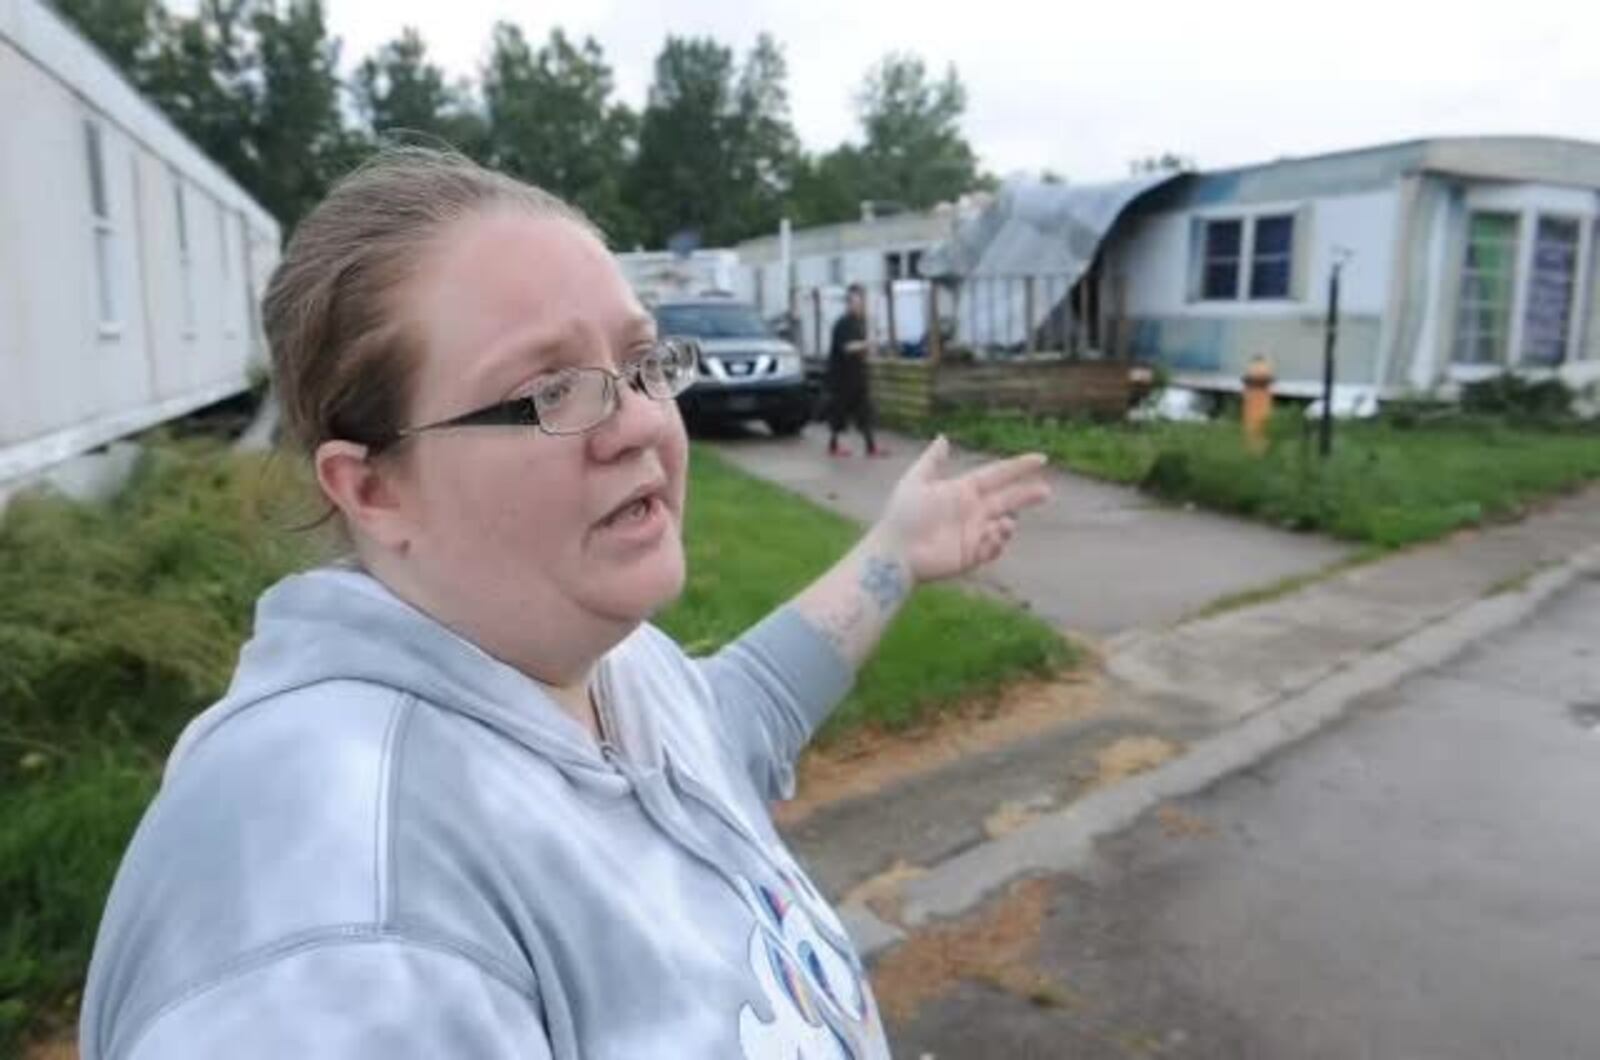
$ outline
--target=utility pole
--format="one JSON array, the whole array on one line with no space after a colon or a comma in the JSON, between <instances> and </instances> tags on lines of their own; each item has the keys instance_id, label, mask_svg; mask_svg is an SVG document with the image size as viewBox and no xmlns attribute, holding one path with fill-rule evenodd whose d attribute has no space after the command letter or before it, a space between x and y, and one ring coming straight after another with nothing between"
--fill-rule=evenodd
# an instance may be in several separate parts
<instances>
[{"instance_id":1,"label":"utility pole","mask_svg":"<svg viewBox=\"0 0 1600 1060\"><path fill-rule=\"evenodd\" d=\"M1333 264L1330 273L1329 282L1324 364L1324 373L1319 441L1319 454L1324 460L1331 455L1332 444L1333 414L1332 410L1339 308L1340 281L1342 268L1351 255L1345 248L1335 248Z\"/></svg>"}]
</instances>

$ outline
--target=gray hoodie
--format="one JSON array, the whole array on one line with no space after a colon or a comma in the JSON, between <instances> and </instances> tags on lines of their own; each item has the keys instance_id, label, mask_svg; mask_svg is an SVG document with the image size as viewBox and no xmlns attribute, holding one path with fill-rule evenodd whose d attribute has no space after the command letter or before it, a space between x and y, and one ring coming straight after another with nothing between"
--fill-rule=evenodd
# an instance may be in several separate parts
<instances>
[{"instance_id":1,"label":"gray hoodie","mask_svg":"<svg viewBox=\"0 0 1600 1060\"><path fill-rule=\"evenodd\" d=\"M713 658L692 661L663 633L645 624L601 661L596 694L613 746L600 747L532 681L431 620L358 571L326 569L288 578L263 596L229 694L187 727L123 862L101 923L79 1029L84 1060L399 1058L886 1058L879 1014L858 958L835 915L774 832L766 805L793 792L793 764L813 730L848 689L852 672L833 648L798 612L783 608Z\"/></svg>"}]
</instances>

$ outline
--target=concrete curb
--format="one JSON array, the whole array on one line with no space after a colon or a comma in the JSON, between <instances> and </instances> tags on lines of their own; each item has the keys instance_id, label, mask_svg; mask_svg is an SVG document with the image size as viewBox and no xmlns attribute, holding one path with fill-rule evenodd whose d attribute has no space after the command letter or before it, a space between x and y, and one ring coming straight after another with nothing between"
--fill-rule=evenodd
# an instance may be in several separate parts
<instances>
[{"instance_id":1,"label":"concrete curb","mask_svg":"<svg viewBox=\"0 0 1600 1060\"><path fill-rule=\"evenodd\" d=\"M1523 621L1556 594L1600 566L1600 545L1589 547L1562 564L1532 574L1522 589L1481 598L1453 611L1392 644L1366 654L1306 688L1271 703L1232 728L1192 745L1185 754L1158 768L1088 795L1010 835L965 851L904 886L903 924L914 929L935 919L960 915L1012 880L1030 874L1083 870L1092 857L1096 840L1122 831L1158 804L1198 792L1304 738L1344 716L1358 700L1439 665L1484 638ZM855 902L841 907L841 914L865 958L904 940L906 933Z\"/></svg>"}]
</instances>

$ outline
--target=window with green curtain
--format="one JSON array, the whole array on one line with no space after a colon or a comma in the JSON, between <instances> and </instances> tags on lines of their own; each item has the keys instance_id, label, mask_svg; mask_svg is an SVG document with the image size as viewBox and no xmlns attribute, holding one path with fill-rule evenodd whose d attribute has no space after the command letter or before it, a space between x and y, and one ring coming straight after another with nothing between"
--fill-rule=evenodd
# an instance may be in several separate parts
<instances>
[{"instance_id":1,"label":"window with green curtain","mask_svg":"<svg viewBox=\"0 0 1600 1060\"><path fill-rule=\"evenodd\" d=\"M1455 363L1474 365L1504 364L1509 338L1516 274L1518 219L1514 213L1475 212L1470 215L1467 247L1461 276L1454 355Z\"/></svg>"}]
</instances>

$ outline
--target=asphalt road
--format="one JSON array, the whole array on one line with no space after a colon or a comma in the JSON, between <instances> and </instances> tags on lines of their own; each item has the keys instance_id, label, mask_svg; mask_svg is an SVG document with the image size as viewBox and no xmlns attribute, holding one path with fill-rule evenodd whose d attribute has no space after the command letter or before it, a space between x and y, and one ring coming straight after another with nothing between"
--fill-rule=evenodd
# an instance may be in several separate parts
<instances>
[{"instance_id":1,"label":"asphalt road","mask_svg":"<svg viewBox=\"0 0 1600 1060\"><path fill-rule=\"evenodd\" d=\"M1029 973L1055 985L1039 992L965 981L890 1027L896 1056L904 1058L1183 1057L1282 1060L1476 1060L1481 1057L1535 1060L1600 1056L1600 580L1588 579L1559 596L1527 624L1361 705L1345 722L1192 800L1167 807L1102 847L1098 867L1082 877L1053 878L1036 951L1022 957Z\"/></svg>"}]
</instances>

